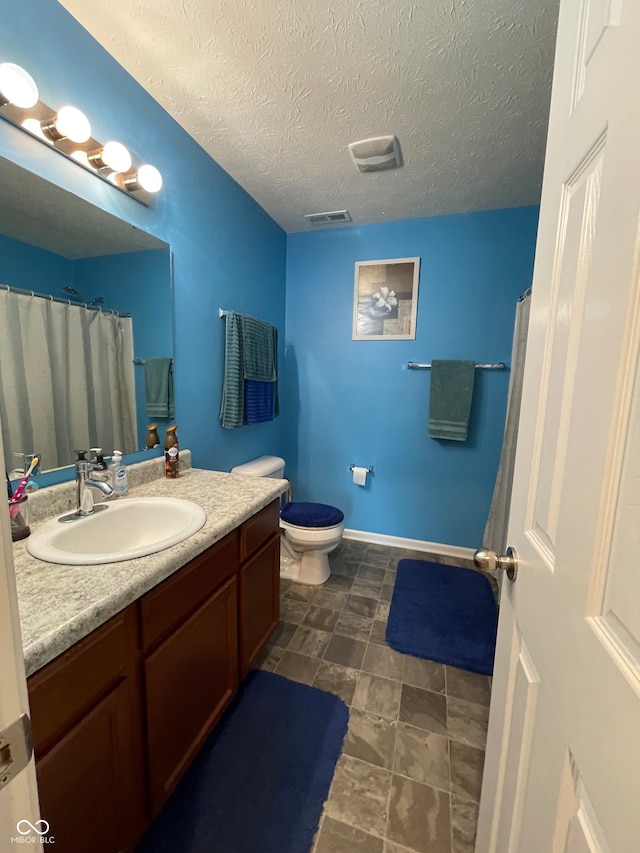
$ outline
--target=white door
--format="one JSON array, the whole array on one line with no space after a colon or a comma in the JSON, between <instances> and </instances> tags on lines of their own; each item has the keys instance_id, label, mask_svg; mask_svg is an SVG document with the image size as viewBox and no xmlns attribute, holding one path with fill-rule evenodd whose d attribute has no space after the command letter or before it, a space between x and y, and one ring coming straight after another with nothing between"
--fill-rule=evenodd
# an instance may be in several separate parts
<instances>
[{"instance_id":1,"label":"white door","mask_svg":"<svg viewBox=\"0 0 640 853\"><path fill-rule=\"evenodd\" d=\"M543 190L509 538L519 555L519 574L515 583L503 582L494 684L476 853L589 853L637 853L640 849L640 369L640 6L639 0L561 0L557 53Z\"/></svg>"},{"instance_id":2,"label":"white door","mask_svg":"<svg viewBox=\"0 0 640 853\"><path fill-rule=\"evenodd\" d=\"M6 729L28 711L27 691L20 635L16 590L13 569L9 516L6 510L0 514L0 733ZM38 799L34 763L32 758L29 765L15 775L11 774L10 781L0 789L0 851L8 853L12 850L26 849L21 844L28 844L28 850L42 850L41 838L51 839L52 834L47 825L39 820ZM0 743L0 767L6 763L8 756L4 743ZM11 751L12 758L18 755L20 746L14 735ZM4 458L2 438L0 433L0 459ZM4 775L0 771L0 785Z\"/></svg>"}]
</instances>

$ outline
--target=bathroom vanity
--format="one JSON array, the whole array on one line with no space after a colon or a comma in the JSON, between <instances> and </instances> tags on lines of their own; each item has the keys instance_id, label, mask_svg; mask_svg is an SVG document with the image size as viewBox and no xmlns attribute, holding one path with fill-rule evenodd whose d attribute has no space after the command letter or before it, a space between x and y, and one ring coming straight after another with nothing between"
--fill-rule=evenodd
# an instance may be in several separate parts
<instances>
[{"instance_id":1,"label":"bathroom vanity","mask_svg":"<svg viewBox=\"0 0 640 853\"><path fill-rule=\"evenodd\" d=\"M189 539L163 552L125 562L91 567L56 566L31 559L21 547L16 552L17 586L24 628L29 694L42 817L48 821L58 846L67 853L114 853L131 850L171 794L234 696L239 683L258 658L279 620L279 496L287 482L192 470L176 481L156 481L136 489L136 494L166 494L198 500L208 512L205 527ZM67 597L56 620L49 616L49 632L44 632L36 609L36 588L44 579L53 595L49 610L55 610L57 597Z\"/></svg>"}]
</instances>

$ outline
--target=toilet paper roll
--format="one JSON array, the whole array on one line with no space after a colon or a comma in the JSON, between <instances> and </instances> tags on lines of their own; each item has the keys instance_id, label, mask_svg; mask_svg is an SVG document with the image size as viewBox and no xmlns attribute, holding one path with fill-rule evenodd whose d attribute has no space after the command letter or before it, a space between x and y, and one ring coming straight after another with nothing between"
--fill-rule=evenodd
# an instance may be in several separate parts
<instances>
[{"instance_id":1,"label":"toilet paper roll","mask_svg":"<svg viewBox=\"0 0 640 853\"><path fill-rule=\"evenodd\" d=\"M362 486L366 485L366 478L368 473L367 468L354 466L353 469L353 483L357 485Z\"/></svg>"}]
</instances>

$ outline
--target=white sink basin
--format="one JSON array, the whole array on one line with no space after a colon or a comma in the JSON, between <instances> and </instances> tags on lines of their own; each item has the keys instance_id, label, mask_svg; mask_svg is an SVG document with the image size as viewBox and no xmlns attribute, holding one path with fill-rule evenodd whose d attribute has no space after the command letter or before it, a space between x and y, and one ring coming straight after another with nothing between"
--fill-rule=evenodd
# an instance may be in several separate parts
<instances>
[{"instance_id":1,"label":"white sink basin","mask_svg":"<svg viewBox=\"0 0 640 853\"><path fill-rule=\"evenodd\" d=\"M206 513L199 505L187 500L163 497L125 498L106 504L106 509L84 518L62 523L54 519L33 532L27 541L27 549L32 556L48 562L69 565L89 565L122 561L158 552L183 541L202 528L206 520Z\"/></svg>"}]
</instances>

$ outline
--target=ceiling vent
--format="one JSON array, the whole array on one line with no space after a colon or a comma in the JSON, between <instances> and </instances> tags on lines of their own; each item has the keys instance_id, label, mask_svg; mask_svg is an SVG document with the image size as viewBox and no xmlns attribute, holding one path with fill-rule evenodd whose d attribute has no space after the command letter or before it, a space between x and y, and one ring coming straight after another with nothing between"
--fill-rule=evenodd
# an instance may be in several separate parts
<instances>
[{"instance_id":1,"label":"ceiling vent","mask_svg":"<svg viewBox=\"0 0 640 853\"><path fill-rule=\"evenodd\" d=\"M336 211L312 214L305 215L305 219L307 219L308 223L315 226L319 225L336 224L352 221L350 214L347 210L339 210L341 211Z\"/></svg>"},{"instance_id":2,"label":"ceiling vent","mask_svg":"<svg viewBox=\"0 0 640 853\"><path fill-rule=\"evenodd\" d=\"M366 139L349 144L348 148L353 161L360 172L373 172L397 168L403 165L399 143L396 136L391 135Z\"/></svg>"}]
</instances>

